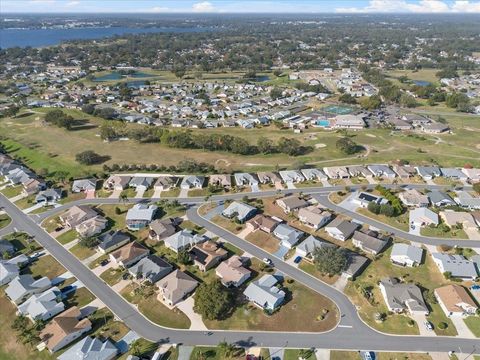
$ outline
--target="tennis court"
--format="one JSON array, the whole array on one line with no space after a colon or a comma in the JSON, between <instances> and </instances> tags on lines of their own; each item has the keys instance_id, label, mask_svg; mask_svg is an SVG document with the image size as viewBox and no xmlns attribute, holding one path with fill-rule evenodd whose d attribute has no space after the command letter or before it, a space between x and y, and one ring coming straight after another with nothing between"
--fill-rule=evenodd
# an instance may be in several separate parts
<instances>
[{"instance_id":1,"label":"tennis court","mask_svg":"<svg viewBox=\"0 0 480 360\"><path fill-rule=\"evenodd\" d=\"M352 108L347 106L335 105L330 105L320 109L324 112L336 115L344 115L352 113L355 110Z\"/></svg>"}]
</instances>

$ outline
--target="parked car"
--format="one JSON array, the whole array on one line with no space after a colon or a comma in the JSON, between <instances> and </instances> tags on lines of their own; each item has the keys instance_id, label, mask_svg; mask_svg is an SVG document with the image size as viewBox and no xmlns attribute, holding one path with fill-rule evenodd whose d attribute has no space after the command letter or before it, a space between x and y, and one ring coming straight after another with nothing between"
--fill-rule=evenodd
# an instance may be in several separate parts
<instances>
[{"instance_id":1,"label":"parked car","mask_svg":"<svg viewBox=\"0 0 480 360\"><path fill-rule=\"evenodd\" d=\"M301 256L297 256L294 260L294 263L297 264L301 262L302 258Z\"/></svg>"},{"instance_id":2,"label":"parked car","mask_svg":"<svg viewBox=\"0 0 480 360\"><path fill-rule=\"evenodd\" d=\"M130 276L128 272L126 272L122 275L122 279L125 280L127 280L129 277Z\"/></svg>"},{"instance_id":3,"label":"parked car","mask_svg":"<svg viewBox=\"0 0 480 360\"><path fill-rule=\"evenodd\" d=\"M470 289L473 291L479 291L480 289L480 285L475 284L473 285L472 285Z\"/></svg>"},{"instance_id":4,"label":"parked car","mask_svg":"<svg viewBox=\"0 0 480 360\"><path fill-rule=\"evenodd\" d=\"M375 360L376 358L375 353L371 351L367 351L363 353L363 359L366 360Z\"/></svg>"},{"instance_id":5,"label":"parked car","mask_svg":"<svg viewBox=\"0 0 480 360\"><path fill-rule=\"evenodd\" d=\"M75 287L77 286L71 285L67 285L69 286L64 286L66 287L62 288L62 292L65 293L67 293L77 288Z\"/></svg>"},{"instance_id":6,"label":"parked car","mask_svg":"<svg viewBox=\"0 0 480 360\"><path fill-rule=\"evenodd\" d=\"M263 262L268 265L272 265L273 263L271 259L267 258L263 258Z\"/></svg>"},{"instance_id":7,"label":"parked car","mask_svg":"<svg viewBox=\"0 0 480 360\"><path fill-rule=\"evenodd\" d=\"M105 259L101 261L100 264L102 266L106 266L110 261L109 259Z\"/></svg>"},{"instance_id":8,"label":"parked car","mask_svg":"<svg viewBox=\"0 0 480 360\"><path fill-rule=\"evenodd\" d=\"M433 324L431 322L427 321L426 320L425 325L426 329L430 331L433 331Z\"/></svg>"}]
</instances>

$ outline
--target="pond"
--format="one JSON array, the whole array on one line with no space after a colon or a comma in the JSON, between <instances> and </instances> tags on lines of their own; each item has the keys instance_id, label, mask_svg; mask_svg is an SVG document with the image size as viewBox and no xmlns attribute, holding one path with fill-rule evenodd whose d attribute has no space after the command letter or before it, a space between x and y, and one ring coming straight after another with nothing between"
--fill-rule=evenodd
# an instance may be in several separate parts
<instances>
[{"instance_id":1,"label":"pond","mask_svg":"<svg viewBox=\"0 0 480 360\"><path fill-rule=\"evenodd\" d=\"M145 78L154 77L155 75L142 72L136 72L129 74L123 74L117 71L113 71L109 73L102 76L96 77L92 80L95 82L102 82L120 80L124 78L130 77L133 78Z\"/></svg>"},{"instance_id":2,"label":"pond","mask_svg":"<svg viewBox=\"0 0 480 360\"><path fill-rule=\"evenodd\" d=\"M413 83L418 86L425 87L431 85L431 82L423 80L413 80Z\"/></svg>"}]
</instances>

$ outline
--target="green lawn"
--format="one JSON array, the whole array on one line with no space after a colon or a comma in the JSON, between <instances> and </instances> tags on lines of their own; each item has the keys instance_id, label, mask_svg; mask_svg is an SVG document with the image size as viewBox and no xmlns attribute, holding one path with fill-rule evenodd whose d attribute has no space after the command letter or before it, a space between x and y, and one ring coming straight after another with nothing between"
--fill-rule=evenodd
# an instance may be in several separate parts
<instances>
[{"instance_id":1,"label":"green lawn","mask_svg":"<svg viewBox=\"0 0 480 360\"><path fill-rule=\"evenodd\" d=\"M79 236L75 230L73 229L71 229L57 237L56 240L63 245L67 244L78 238Z\"/></svg>"},{"instance_id":2,"label":"green lawn","mask_svg":"<svg viewBox=\"0 0 480 360\"><path fill-rule=\"evenodd\" d=\"M196 346L193 350L189 360L197 360L201 358L207 360L223 360L226 358L218 347L206 347ZM233 360L239 360L244 359L245 355L244 349L240 348L236 352L230 359Z\"/></svg>"},{"instance_id":3,"label":"green lawn","mask_svg":"<svg viewBox=\"0 0 480 360\"><path fill-rule=\"evenodd\" d=\"M216 215L210 220L219 226L224 228L229 231L235 234L237 234L242 231L245 227L245 224L238 224L236 223L232 220L228 219L221 215Z\"/></svg>"},{"instance_id":4,"label":"green lawn","mask_svg":"<svg viewBox=\"0 0 480 360\"><path fill-rule=\"evenodd\" d=\"M23 189L21 185L17 185L15 186L8 186L2 190L0 190L0 191L5 197L10 198L14 197L22 193Z\"/></svg>"},{"instance_id":5,"label":"green lawn","mask_svg":"<svg viewBox=\"0 0 480 360\"><path fill-rule=\"evenodd\" d=\"M50 255L44 255L30 265L25 271L32 274L35 278L45 276L52 279L66 272L66 269L57 261Z\"/></svg>"},{"instance_id":6,"label":"green lawn","mask_svg":"<svg viewBox=\"0 0 480 360\"><path fill-rule=\"evenodd\" d=\"M477 314L477 316L469 316L463 320L465 321L465 322L468 327L476 337L480 338L480 318Z\"/></svg>"},{"instance_id":7,"label":"green lawn","mask_svg":"<svg viewBox=\"0 0 480 360\"><path fill-rule=\"evenodd\" d=\"M114 316L112 312L106 308L102 308L97 310L88 317L92 323L92 335L98 337L105 339L110 339L114 341L118 341L129 332L129 329L123 322L114 320Z\"/></svg>"},{"instance_id":8,"label":"green lawn","mask_svg":"<svg viewBox=\"0 0 480 360\"><path fill-rule=\"evenodd\" d=\"M452 321L447 317L445 315L439 304L435 303L430 303L431 311L427 318L434 326L434 330L437 335L442 336L454 336L459 335ZM447 328L442 330L437 326L441 323L447 324ZM419 324L419 326L424 326L424 324Z\"/></svg>"},{"instance_id":9,"label":"green lawn","mask_svg":"<svg viewBox=\"0 0 480 360\"><path fill-rule=\"evenodd\" d=\"M122 278L122 276L125 272L125 271L119 268L115 269L116 268L112 268L105 270L100 276L100 278L104 280L108 285L112 286L119 282Z\"/></svg>"},{"instance_id":10,"label":"green lawn","mask_svg":"<svg viewBox=\"0 0 480 360\"><path fill-rule=\"evenodd\" d=\"M422 227L420 231L421 235L424 236L430 237L447 238L468 239L467 235L463 229L457 229L455 230L449 229L449 231L445 232L440 228L438 227L432 227L428 226L426 227Z\"/></svg>"},{"instance_id":11,"label":"green lawn","mask_svg":"<svg viewBox=\"0 0 480 360\"><path fill-rule=\"evenodd\" d=\"M139 345L139 354L141 358L145 356L149 356L153 355L153 354L158 347L158 345L145 339L141 338L137 340ZM128 351L117 359L120 360L125 360L127 359L129 355L133 355L131 351L130 350ZM165 357L165 360L173 360L177 358L168 357Z\"/></svg>"},{"instance_id":12,"label":"green lawn","mask_svg":"<svg viewBox=\"0 0 480 360\"><path fill-rule=\"evenodd\" d=\"M15 202L15 204L18 208L22 209L26 209L32 207L34 204L35 206L35 195L31 195L26 197L25 197Z\"/></svg>"},{"instance_id":13,"label":"green lawn","mask_svg":"<svg viewBox=\"0 0 480 360\"><path fill-rule=\"evenodd\" d=\"M11 222L11 218L7 215L5 214L1 214L0 217L0 229L1 229L7 226Z\"/></svg>"},{"instance_id":14,"label":"green lawn","mask_svg":"<svg viewBox=\"0 0 480 360\"><path fill-rule=\"evenodd\" d=\"M31 238L28 234L20 232L14 232L4 236L3 239L11 242L17 250L17 252L24 254L30 254L37 251L41 250L42 248L38 243Z\"/></svg>"},{"instance_id":15,"label":"green lawn","mask_svg":"<svg viewBox=\"0 0 480 360\"><path fill-rule=\"evenodd\" d=\"M314 352L309 349L297 350L299 349L285 349L283 360L298 360L300 356L307 360L312 360L316 358Z\"/></svg>"},{"instance_id":16,"label":"green lawn","mask_svg":"<svg viewBox=\"0 0 480 360\"><path fill-rule=\"evenodd\" d=\"M89 290L84 287L77 289L66 298L65 303L68 306L77 306L80 308L88 304L93 301L95 297Z\"/></svg>"},{"instance_id":17,"label":"green lawn","mask_svg":"<svg viewBox=\"0 0 480 360\"><path fill-rule=\"evenodd\" d=\"M180 188L176 187L174 188L172 188L166 191L162 191L160 196L163 198L172 197L178 197L180 194Z\"/></svg>"},{"instance_id":18,"label":"green lawn","mask_svg":"<svg viewBox=\"0 0 480 360\"><path fill-rule=\"evenodd\" d=\"M79 244L75 244L70 250L71 253L75 255L78 259L83 260L95 254L95 249L90 248L83 246Z\"/></svg>"},{"instance_id":19,"label":"green lawn","mask_svg":"<svg viewBox=\"0 0 480 360\"><path fill-rule=\"evenodd\" d=\"M395 217L388 217L384 215L378 214L378 215L371 212L367 209L363 208L360 208L356 210L358 213L371 218L375 220L379 221L385 224L399 229L408 232L409 228L409 224L408 213L405 213L399 216Z\"/></svg>"},{"instance_id":20,"label":"green lawn","mask_svg":"<svg viewBox=\"0 0 480 360\"><path fill-rule=\"evenodd\" d=\"M155 292L149 296L135 293L134 288L135 290L136 285L129 285L121 291L121 295L125 297L130 302L137 305L139 310L151 321L160 325L173 328L188 329L190 326L190 321L187 316L177 309L171 310L157 300Z\"/></svg>"}]
</instances>

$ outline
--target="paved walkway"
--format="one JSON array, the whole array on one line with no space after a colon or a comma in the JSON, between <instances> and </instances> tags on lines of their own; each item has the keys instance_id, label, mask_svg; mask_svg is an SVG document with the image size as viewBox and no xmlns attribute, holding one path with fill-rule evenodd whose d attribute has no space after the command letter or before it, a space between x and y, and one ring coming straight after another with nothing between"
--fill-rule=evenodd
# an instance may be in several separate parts
<instances>
[{"instance_id":1,"label":"paved walkway","mask_svg":"<svg viewBox=\"0 0 480 360\"><path fill-rule=\"evenodd\" d=\"M181 188L180 193L178 197L183 198L189 197L188 196L189 189L182 189Z\"/></svg>"},{"instance_id":2,"label":"paved walkway","mask_svg":"<svg viewBox=\"0 0 480 360\"><path fill-rule=\"evenodd\" d=\"M88 266L89 264L97 259L103 255L102 253L96 252L95 254L81 261L83 264Z\"/></svg>"},{"instance_id":3,"label":"paved walkway","mask_svg":"<svg viewBox=\"0 0 480 360\"><path fill-rule=\"evenodd\" d=\"M72 241L64 245L64 246L66 249L70 249L77 244L78 244L79 240L78 238L76 239L75 239Z\"/></svg>"},{"instance_id":4,"label":"paved walkway","mask_svg":"<svg viewBox=\"0 0 480 360\"><path fill-rule=\"evenodd\" d=\"M194 348L193 346L179 346L178 351L178 360L189 360Z\"/></svg>"},{"instance_id":5,"label":"paved walkway","mask_svg":"<svg viewBox=\"0 0 480 360\"><path fill-rule=\"evenodd\" d=\"M153 193L152 198L161 198L161 196L162 190L160 189L155 189L154 191L154 195Z\"/></svg>"},{"instance_id":6,"label":"paved walkway","mask_svg":"<svg viewBox=\"0 0 480 360\"><path fill-rule=\"evenodd\" d=\"M27 214L38 209L39 209L44 206L44 203L38 203L28 208L23 210L24 213Z\"/></svg>"},{"instance_id":7,"label":"paved walkway","mask_svg":"<svg viewBox=\"0 0 480 360\"><path fill-rule=\"evenodd\" d=\"M14 203L15 202L24 198L28 196L28 194L22 192L22 193L18 195L8 199L10 200L10 201Z\"/></svg>"},{"instance_id":8,"label":"paved walkway","mask_svg":"<svg viewBox=\"0 0 480 360\"><path fill-rule=\"evenodd\" d=\"M330 360L330 350L326 349L316 349L315 352L315 356L317 360Z\"/></svg>"},{"instance_id":9,"label":"paved walkway","mask_svg":"<svg viewBox=\"0 0 480 360\"><path fill-rule=\"evenodd\" d=\"M177 304L176 308L180 310L190 319L191 323L190 328L192 330L207 330L207 328L203 322L202 319L201 315L198 314L193 311L194 301L193 296L190 296L185 300Z\"/></svg>"}]
</instances>

